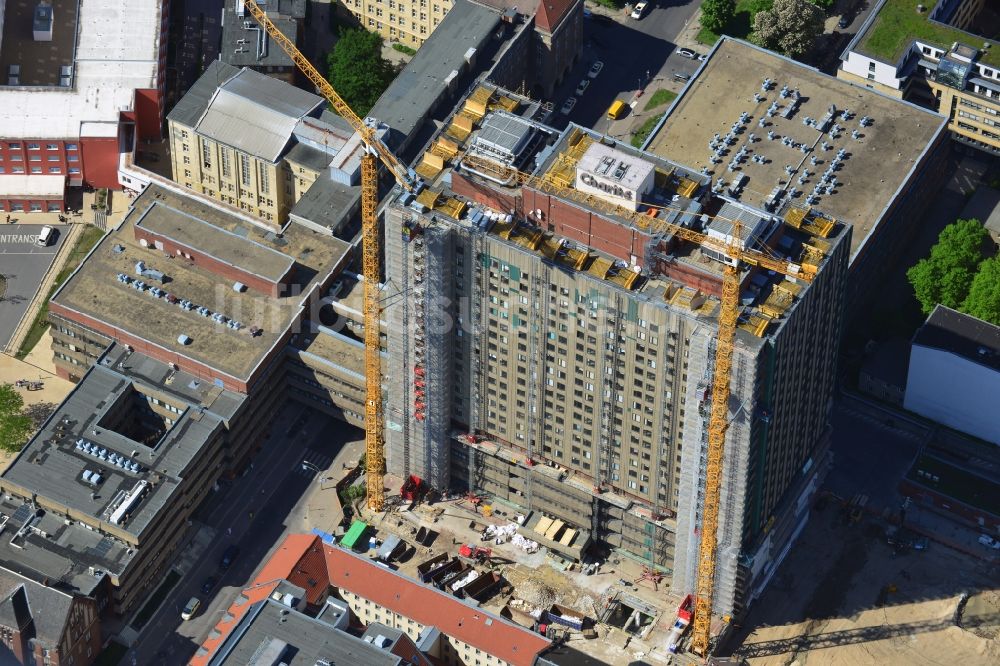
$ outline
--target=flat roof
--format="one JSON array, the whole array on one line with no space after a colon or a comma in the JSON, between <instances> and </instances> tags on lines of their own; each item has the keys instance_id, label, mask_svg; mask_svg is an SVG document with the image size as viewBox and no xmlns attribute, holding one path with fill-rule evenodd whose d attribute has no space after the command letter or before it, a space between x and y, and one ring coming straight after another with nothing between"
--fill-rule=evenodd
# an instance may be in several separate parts
<instances>
[{"instance_id":1,"label":"flat roof","mask_svg":"<svg viewBox=\"0 0 1000 666\"><path fill-rule=\"evenodd\" d=\"M298 218L329 229L334 233L338 233L350 219L352 213L359 206L361 194L360 185L352 186L344 185L324 176L317 178L292 208L290 212L292 219ZM303 144L298 144L289 154L288 159Z\"/></svg>"},{"instance_id":2,"label":"flat roof","mask_svg":"<svg viewBox=\"0 0 1000 666\"><path fill-rule=\"evenodd\" d=\"M3 33L0 39L0 86L7 86L9 67L16 64L20 69L20 86L59 86L62 66L72 66L77 33L78 0L48 0L51 4L46 7L34 2L5 2L2 27ZM34 30L44 30L51 26L52 38L48 41L36 41L33 37ZM38 21L37 11L43 9L48 9L47 21Z\"/></svg>"},{"instance_id":3,"label":"flat roof","mask_svg":"<svg viewBox=\"0 0 1000 666\"><path fill-rule=\"evenodd\" d=\"M8 501L4 495L0 499L0 514L8 518L4 532L9 538L0 539L0 566L31 579L61 590L76 592L85 595L91 595L107 575L116 576L121 574L132 560L137 551L121 541L88 528L74 520L68 526L62 517L47 512L31 526L45 532L45 536L30 528L13 546L10 539L35 512L17 496Z\"/></svg>"},{"instance_id":4,"label":"flat roof","mask_svg":"<svg viewBox=\"0 0 1000 666\"><path fill-rule=\"evenodd\" d=\"M941 305L937 305L929 317L914 335L913 344L953 353L975 363L1000 371L1000 327Z\"/></svg>"},{"instance_id":5,"label":"flat roof","mask_svg":"<svg viewBox=\"0 0 1000 666\"><path fill-rule=\"evenodd\" d=\"M257 21L248 13L241 17L236 14L236 2L226 2L223 8L220 58L229 64L238 67L282 67L295 68L291 59L264 31L257 28ZM269 17L273 24L288 38L295 44L298 27L296 21L284 17L274 16ZM244 22L248 23L251 27L245 29ZM273 9L269 6L265 6L268 11Z\"/></svg>"},{"instance_id":6,"label":"flat roof","mask_svg":"<svg viewBox=\"0 0 1000 666\"><path fill-rule=\"evenodd\" d=\"M136 199L121 225L106 236L52 298L53 303L129 333L158 347L207 365L215 371L240 379L247 379L301 312L302 303L316 284L323 281L343 262L351 247L347 242L308 229L294 222L287 225L280 236L249 224L195 195L180 193L152 184ZM302 287L300 294L276 298L252 291L236 292L231 288L234 281L177 257L170 257L152 247L144 248L136 241L133 226L154 203L181 221L193 218L219 230L211 236L217 241L239 237L253 242L256 255L257 245L279 253L298 263L295 282ZM118 272L135 278L135 264L141 259L149 269L162 271L170 280L159 287L174 296L241 322L244 327L237 332L193 311L184 310L162 298L156 298L116 279ZM179 335L190 336L190 345L179 344ZM260 329L259 336L251 336L249 332L254 325Z\"/></svg>"},{"instance_id":7,"label":"flat roof","mask_svg":"<svg viewBox=\"0 0 1000 666\"><path fill-rule=\"evenodd\" d=\"M848 152L835 176L838 184L833 193L822 195L812 209L853 226L851 255L855 256L909 177L918 160L937 135L945 130L947 119L935 113L826 75L795 61L738 40L723 37L665 115L665 119L647 144L647 150L698 169L708 168L717 182L720 178L730 184L740 173L747 178L740 200L762 209L774 187L790 185L805 193L792 200L796 206L806 206L805 199L840 148ZM716 133L725 136L744 111L750 115L745 127L720 164L711 163L713 152L709 145ZM845 130L836 139L802 123L806 116L820 121L833 104L838 112L850 110L851 120L835 119ZM798 110L787 120L781 114L792 98L779 97L784 86L801 94ZM742 145L748 147L747 157L736 172L727 172L727 164ZM784 137L813 148L808 154L782 143ZM775 101L781 107L771 118L765 113ZM867 114L874 124L861 128L858 120ZM765 93L761 86L765 76L773 82L771 90ZM799 186L797 177L806 170L810 171L805 183ZM753 162L753 155L761 155L767 163ZM861 141L853 139L851 131L861 131ZM763 117L769 125L762 129L758 124ZM792 177L784 170L787 165L794 169ZM825 140L831 149L823 150L821 142ZM768 131L774 132L775 139L768 139ZM747 143L752 132L756 142ZM810 164L814 155L819 164Z\"/></svg>"},{"instance_id":8,"label":"flat roof","mask_svg":"<svg viewBox=\"0 0 1000 666\"><path fill-rule=\"evenodd\" d=\"M406 137L416 129L424 117L431 111L441 95L450 85L452 72L459 73L466 67L466 53L471 48L480 49L488 41L500 22L500 15L494 10L463 0L456 0L444 18L406 66L383 93L369 114Z\"/></svg>"},{"instance_id":9,"label":"flat roof","mask_svg":"<svg viewBox=\"0 0 1000 666\"><path fill-rule=\"evenodd\" d=\"M308 354L326 364L336 366L354 375L359 381L363 381L365 376L365 351L363 343L320 325L318 332L299 335L293 346L300 351Z\"/></svg>"},{"instance_id":10,"label":"flat roof","mask_svg":"<svg viewBox=\"0 0 1000 666\"><path fill-rule=\"evenodd\" d=\"M0 177L0 197L33 196L43 197L47 196L62 197L66 182L66 175L11 174ZM2 100L2 93L0 93L0 100Z\"/></svg>"},{"instance_id":11,"label":"flat roof","mask_svg":"<svg viewBox=\"0 0 1000 666\"><path fill-rule=\"evenodd\" d=\"M140 546L143 533L167 504L204 448L224 427L222 419L199 405L172 400L172 406L181 411L176 421L154 440L140 441L131 437L137 433L117 423L122 414L134 414L151 388L99 363L92 367L0 477L0 486L21 496L37 496L89 517L93 522L127 532ZM96 484L89 482L87 472L98 473L102 480Z\"/></svg>"},{"instance_id":12,"label":"flat roof","mask_svg":"<svg viewBox=\"0 0 1000 666\"><path fill-rule=\"evenodd\" d=\"M214 666L281 663L287 666L314 666L321 663L381 666L393 666L403 663L402 658L325 622L289 608L276 600L269 598L254 604L233 629L215 652L208 663Z\"/></svg>"},{"instance_id":13,"label":"flat roof","mask_svg":"<svg viewBox=\"0 0 1000 666\"><path fill-rule=\"evenodd\" d=\"M865 24L863 33L855 38L855 50L894 65L916 40L936 45L947 51L954 42L961 42L979 49L979 61L994 67L1000 67L1000 44L987 37L965 31L929 18L940 2L933 0L882 0L882 4L872 12L871 17ZM918 4L928 8L922 13L917 11ZM984 42L992 45L990 49L981 49Z\"/></svg>"},{"instance_id":14,"label":"flat roof","mask_svg":"<svg viewBox=\"0 0 1000 666\"><path fill-rule=\"evenodd\" d=\"M80 4L75 33L76 49L73 61L73 86L69 88L0 88L0 133L5 138L40 138L117 137L121 110L132 108L135 89L157 89L162 2L158 0L89 0ZM56 3L54 39L63 39L59 26L62 21L60 7L67 5ZM5 24L4 52L7 51L6 31L18 29L18 25L9 14ZM6 71L2 71L0 84L7 84ZM30 63L25 63L21 71L30 72ZM71 63L51 62L56 67ZM15 3L7 3L9 13Z\"/></svg>"},{"instance_id":15,"label":"flat roof","mask_svg":"<svg viewBox=\"0 0 1000 666\"><path fill-rule=\"evenodd\" d=\"M238 234L201 220L191 215L154 201L135 223L135 228L141 228L207 255L242 271L276 282L285 277L295 264L294 259L279 251Z\"/></svg>"}]
</instances>

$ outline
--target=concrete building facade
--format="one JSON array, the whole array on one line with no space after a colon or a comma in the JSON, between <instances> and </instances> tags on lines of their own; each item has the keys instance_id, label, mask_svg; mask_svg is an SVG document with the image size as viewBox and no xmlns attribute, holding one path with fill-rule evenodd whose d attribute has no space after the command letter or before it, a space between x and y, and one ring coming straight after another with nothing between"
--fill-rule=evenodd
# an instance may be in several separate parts
<instances>
[{"instance_id":1,"label":"concrete building facade","mask_svg":"<svg viewBox=\"0 0 1000 666\"><path fill-rule=\"evenodd\" d=\"M997 43L979 34L978 14L987 6L984 0L940 0L922 4L915 0L881 0L842 54L838 74L839 78L932 108L949 119L948 127L954 140L992 154L1000 153L1000 55ZM904 20L909 25L911 13L925 15L916 34L900 34L899 23Z\"/></svg>"},{"instance_id":2,"label":"concrete building facade","mask_svg":"<svg viewBox=\"0 0 1000 666\"><path fill-rule=\"evenodd\" d=\"M1000 327L938 305L914 336L912 341L903 407L944 425L993 443L1000 445L1000 427L995 414L995 397L1000 389Z\"/></svg>"},{"instance_id":3,"label":"concrete building facade","mask_svg":"<svg viewBox=\"0 0 1000 666\"><path fill-rule=\"evenodd\" d=\"M798 524L827 463L827 416L840 323L850 230L829 224L821 237L791 228L768 213L713 197L704 176L673 163L611 144L575 125L561 133L533 119L537 111L529 100L484 86L475 91L428 147L430 153L446 139L463 147L449 162L459 167L435 171L432 160L422 160L418 170L431 186L415 200L399 199L386 208L386 278L410 296L387 308L391 375L386 412L387 465L391 473L420 475L436 487L483 492L494 501L565 522L577 536L550 547L573 560L581 555L576 546L590 537L673 574L674 588L687 593L693 584L702 458L707 434L707 403L721 270L718 261L623 219L608 193L569 198L552 187L573 189L592 152L604 149L622 172L656 174L636 181L641 201L672 201L668 218L715 229L703 212L743 221L760 243L823 249L803 259L820 265L819 277L807 287L782 279L775 285L747 273L743 288L772 301L765 316L747 317L739 333L728 449L718 609L726 614L747 604ZM533 164L538 181L518 186L504 170Z\"/></svg>"}]
</instances>

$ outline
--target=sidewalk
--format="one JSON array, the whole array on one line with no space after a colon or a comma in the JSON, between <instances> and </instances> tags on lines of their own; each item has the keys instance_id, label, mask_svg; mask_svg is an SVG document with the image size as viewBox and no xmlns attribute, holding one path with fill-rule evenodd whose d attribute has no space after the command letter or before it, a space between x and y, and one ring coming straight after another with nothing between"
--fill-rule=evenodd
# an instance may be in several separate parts
<instances>
[{"instance_id":1,"label":"sidewalk","mask_svg":"<svg viewBox=\"0 0 1000 666\"><path fill-rule=\"evenodd\" d=\"M363 439L345 443L325 471L317 476L322 482L314 481L310 489L300 503L300 514L289 517L289 533L310 532L314 527L333 534L344 516L340 499L337 494L336 485L349 474L365 449L365 443Z\"/></svg>"}]
</instances>

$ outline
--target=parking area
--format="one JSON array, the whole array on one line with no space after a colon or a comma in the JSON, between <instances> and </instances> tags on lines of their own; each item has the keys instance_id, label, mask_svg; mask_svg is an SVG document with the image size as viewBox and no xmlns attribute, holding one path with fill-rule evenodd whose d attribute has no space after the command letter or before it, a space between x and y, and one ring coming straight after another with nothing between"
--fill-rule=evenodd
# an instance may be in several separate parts
<instances>
[{"instance_id":1,"label":"parking area","mask_svg":"<svg viewBox=\"0 0 1000 666\"><path fill-rule=\"evenodd\" d=\"M56 256L65 238L68 225L54 225L56 232L49 245L43 247L36 244L40 232L44 225L21 224L0 227L0 348L5 348L27 309L41 282Z\"/></svg>"},{"instance_id":2,"label":"parking area","mask_svg":"<svg viewBox=\"0 0 1000 666\"><path fill-rule=\"evenodd\" d=\"M626 138L636 120L633 109L629 109L614 122L606 116L609 108L616 99L631 104L640 89L648 93L655 88L666 88L677 92L684 84L674 76L691 76L700 64L696 57L686 57L678 52L676 37L684 28L696 8L693 3L680 3L661 0L660 4L653 6L639 21L622 12L611 15L601 8L595 8L591 16L585 20L584 37L585 43L581 59L571 74L554 93L552 101L557 111L552 122L557 127L563 127L570 121L619 138ZM603 63L601 71L593 77L587 75L596 61ZM568 114L560 111L569 98L577 98ZM583 80L589 81L584 91L578 91ZM637 108L644 104L640 98ZM661 114L665 107L658 109Z\"/></svg>"}]
</instances>

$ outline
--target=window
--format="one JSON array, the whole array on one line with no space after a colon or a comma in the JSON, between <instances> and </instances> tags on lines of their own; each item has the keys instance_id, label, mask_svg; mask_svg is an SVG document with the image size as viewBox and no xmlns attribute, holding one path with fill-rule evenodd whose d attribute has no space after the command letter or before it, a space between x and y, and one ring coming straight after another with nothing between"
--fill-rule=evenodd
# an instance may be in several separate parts
<instances>
[{"instance_id":1,"label":"window","mask_svg":"<svg viewBox=\"0 0 1000 666\"><path fill-rule=\"evenodd\" d=\"M81 170L77 167L69 167L68 172L70 174L79 174Z\"/></svg>"},{"instance_id":2,"label":"window","mask_svg":"<svg viewBox=\"0 0 1000 666\"><path fill-rule=\"evenodd\" d=\"M12 173L15 174L23 174L24 172L24 168L19 166L16 166L12 167Z\"/></svg>"},{"instance_id":3,"label":"window","mask_svg":"<svg viewBox=\"0 0 1000 666\"><path fill-rule=\"evenodd\" d=\"M47 212L61 212L61 207L58 202L47 202Z\"/></svg>"},{"instance_id":4,"label":"window","mask_svg":"<svg viewBox=\"0 0 1000 666\"><path fill-rule=\"evenodd\" d=\"M40 147L38 143L28 143L27 145L27 149L30 150L39 150Z\"/></svg>"},{"instance_id":5,"label":"window","mask_svg":"<svg viewBox=\"0 0 1000 666\"><path fill-rule=\"evenodd\" d=\"M205 168L211 168L211 149L207 141L201 141L203 164Z\"/></svg>"},{"instance_id":6,"label":"window","mask_svg":"<svg viewBox=\"0 0 1000 666\"><path fill-rule=\"evenodd\" d=\"M0 174L2 174L6 172L5 168L1 166L0 167Z\"/></svg>"},{"instance_id":7,"label":"window","mask_svg":"<svg viewBox=\"0 0 1000 666\"><path fill-rule=\"evenodd\" d=\"M76 151L78 148L77 144L73 143L66 143L65 146L66 150L71 151Z\"/></svg>"},{"instance_id":8,"label":"window","mask_svg":"<svg viewBox=\"0 0 1000 666\"><path fill-rule=\"evenodd\" d=\"M266 170L267 169L262 169L260 173L260 188L261 192L265 194L269 193L269 175Z\"/></svg>"},{"instance_id":9,"label":"window","mask_svg":"<svg viewBox=\"0 0 1000 666\"><path fill-rule=\"evenodd\" d=\"M12 150L17 150L21 149L21 144L18 142L12 142L8 144L8 148Z\"/></svg>"},{"instance_id":10,"label":"window","mask_svg":"<svg viewBox=\"0 0 1000 666\"><path fill-rule=\"evenodd\" d=\"M33 154L29 156L29 161L34 162L40 162L41 160L41 155L35 154Z\"/></svg>"},{"instance_id":11,"label":"window","mask_svg":"<svg viewBox=\"0 0 1000 666\"><path fill-rule=\"evenodd\" d=\"M29 210L32 212L40 212L41 210L41 204L38 202L31 202L29 205Z\"/></svg>"},{"instance_id":12,"label":"window","mask_svg":"<svg viewBox=\"0 0 1000 666\"><path fill-rule=\"evenodd\" d=\"M70 162L78 162L79 158L79 156L75 154L71 154L67 156L67 160Z\"/></svg>"},{"instance_id":13,"label":"window","mask_svg":"<svg viewBox=\"0 0 1000 666\"><path fill-rule=\"evenodd\" d=\"M61 172L61 168L57 166L53 166L55 167L49 167L48 171L49 171L50 174L58 174Z\"/></svg>"},{"instance_id":14,"label":"window","mask_svg":"<svg viewBox=\"0 0 1000 666\"><path fill-rule=\"evenodd\" d=\"M869 63L869 71L874 71L876 67L875 62L873 62L873 61Z\"/></svg>"},{"instance_id":15,"label":"window","mask_svg":"<svg viewBox=\"0 0 1000 666\"><path fill-rule=\"evenodd\" d=\"M48 155L47 157L47 161L52 162L59 162L60 160L60 156L58 155Z\"/></svg>"},{"instance_id":16,"label":"window","mask_svg":"<svg viewBox=\"0 0 1000 666\"><path fill-rule=\"evenodd\" d=\"M46 149L50 151L59 149L57 144L53 144L49 143L51 144L46 144Z\"/></svg>"},{"instance_id":17,"label":"window","mask_svg":"<svg viewBox=\"0 0 1000 666\"><path fill-rule=\"evenodd\" d=\"M240 154L241 178L243 185L247 186L251 186L250 169L250 162L248 156Z\"/></svg>"},{"instance_id":18,"label":"window","mask_svg":"<svg viewBox=\"0 0 1000 666\"><path fill-rule=\"evenodd\" d=\"M31 169L31 173L34 174L38 174L42 173L42 167L38 166L32 166Z\"/></svg>"},{"instance_id":19,"label":"window","mask_svg":"<svg viewBox=\"0 0 1000 666\"><path fill-rule=\"evenodd\" d=\"M231 177L231 168L228 150L221 148L220 151L220 157L222 173L223 177Z\"/></svg>"}]
</instances>

